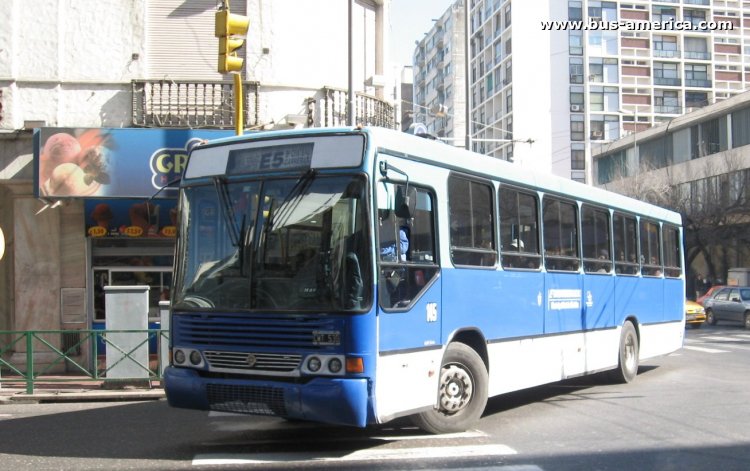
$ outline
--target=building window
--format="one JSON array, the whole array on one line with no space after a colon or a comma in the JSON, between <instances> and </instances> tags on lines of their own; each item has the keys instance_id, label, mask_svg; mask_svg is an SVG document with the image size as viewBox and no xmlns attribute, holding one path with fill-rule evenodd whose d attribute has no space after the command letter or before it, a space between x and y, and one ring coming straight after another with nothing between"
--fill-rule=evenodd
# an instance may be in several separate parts
<instances>
[{"instance_id":1,"label":"building window","mask_svg":"<svg viewBox=\"0 0 750 471\"><path fill-rule=\"evenodd\" d=\"M708 66L704 64L686 64L684 65L685 75L685 86L711 87L711 84L708 74Z\"/></svg>"},{"instance_id":2,"label":"building window","mask_svg":"<svg viewBox=\"0 0 750 471\"><path fill-rule=\"evenodd\" d=\"M677 18L676 12L676 8L670 7L654 6L652 12L652 22L658 22L665 23L671 21L675 21Z\"/></svg>"},{"instance_id":3,"label":"building window","mask_svg":"<svg viewBox=\"0 0 750 471\"><path fill-rule=\"evenodd\" d=\"M606 83L618 83L619 79L618 64L617 59L611 58L605 58L593 57L589 59L589 82Z\"/></svg>"},{"instance_id":4,"label":"building window","mask_svg":"<svg viewBox=\"0 0 750 471\"><path fill-rule=\"evenodd\" d=\"M708 94L705 92L696 92L686 91L685 96L685 106L688 108L698 108L706 106L709 104L708 98Z\"/></svg>"},{"instance_id":5,"label":"building window","mask_svg":"<svg viewBox=\"0 0 750 471\"><path fill-rule=\"evenodd\" d=\"M572 141L585 141L585 130L584 115L573 114L570 116L571 138Z\"/></svg>"},{"instance_id":6,"label":"building window","mask_svg":"<svg viewBox=\"0 0 750 471\"><path fill-rule=\"evenodd\" d=\"M585 150L579 149L571 148L571 170L585 170Z\"/></svg>"},{"instance_id":7,"label":"building window","mask_svg":"<svg viewBox=\"0 0 750 471\"><path fill-rule=\"evenodd\" d=\"M610 87L592 86L590 88L589 101L591 111L617 111L619 107L619 95L617 87Z\"/></svg>"},{"instance_id":8,"label":"building window","mask_svg":"<svg viewBox=\"0 0 750 471\"><path fill-rule=\"evenodd\" d=\"M583 82L584 72L583 59L579 58L571 57L569 60L569 67L570 83L577 84L582 84Z\"/></svg>"},{"instance_id":9,"label":"building window","mask_svg":"<svg viewBox=\"0 0 750 471\"><path fill-rule=\"evenodd\" d=\"M583 19L582 8L582 1L574 1L572 0L568 2L568 19L574 21Z\"/></svg>"},{"instance_id":10,"label":"building window","mask_svg":"<svg viewBox=\"0 0 750 471\"><path fill-rule=\"evenodd\" d=\"M676 114L680 114L682 111L680 104L679 93L673 90L654 90L655 108L655 113Z\"/></svg>"},{"instance_id":11,"label":"building window","mask_svg":"<svg viewBox=\"0 0 750 471\"><path fill-rule=\"evenodd\" d=\"M746 108L732 113L732 138L733 148L750 144L750 108ZM750 186L748 186L748 191L750 191Z\"/></svg>"},{"instance_id":12,"label":"building window","mask_svg":"<svg viewBox=\"0 0 750 471\"><path fill-rule=\"evenodd\" d=\"M569 33L569 55L583 55L583 32L571 30Z\"/></svg>"},{"instance_id":13,"label":"building window","mask_svg":"<svg viewBox=\"0 0 750 471\"><path fill-rule=\"evenodd\" d=\"M570 108L571 112L583 112L585 107L584 92L584 88L579 86L571 86L570 89Z\"/></svg>"}]
</instances>

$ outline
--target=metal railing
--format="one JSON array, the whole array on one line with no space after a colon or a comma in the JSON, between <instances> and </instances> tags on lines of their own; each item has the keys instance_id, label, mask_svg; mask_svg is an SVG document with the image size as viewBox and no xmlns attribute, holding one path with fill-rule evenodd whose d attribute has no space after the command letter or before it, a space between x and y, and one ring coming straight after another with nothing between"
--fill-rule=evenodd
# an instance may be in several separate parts
<instances>
[{"instance_id":1,"label":"metal railing","mask_svg":"<svg viewBox=\"0 0 750 471\"><path fill-rule=\"evenodd\" d=\"M147 330L46 330L24 331L0 331L0 339L4 339L0 346L0 386L5 383L25 383L26 394L33 394L37 383L105 382L160 381L162 377L162 340L168 340L168 330L149 329ZM139 374L124 378L120 374L109 376L115 368L126 363ZM122 346L111 338L121 339L128 334L138 335L143 338L135 345ZM149 353L145 364L137 360L136 353L144 348L149 348ZM112 364L108 364L103 357L106 349L111 349ZM9 358L14 354L25 358L24 360L11 362Z\"/></svg>"},{"instance_id":2,"label":"metal railing","mask_svg":"<svg viewBox=\"0 0 750 471\"><path fill-rule=\"evenodd\" d=\"M189 81L167 80L158 81L148 80L133 80L131 84L132 92L132 120L134 126L166 128L212 128L229 129L234 128L235 114L233 96L234 90L232 82ZM259 82L245 81L243 85L244 126L253 127L258 125L260 112Z\"/></svg>"}]
</instances>

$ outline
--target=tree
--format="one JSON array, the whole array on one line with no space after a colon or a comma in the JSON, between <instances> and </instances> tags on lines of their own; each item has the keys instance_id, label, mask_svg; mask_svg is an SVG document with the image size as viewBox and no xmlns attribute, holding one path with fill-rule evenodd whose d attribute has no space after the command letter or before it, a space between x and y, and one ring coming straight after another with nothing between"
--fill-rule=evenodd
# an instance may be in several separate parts
<instances>
[{"instance_id":1,"label":"tree","mask_svg":"<svg viewBox=\"0 0 750 471\"><path fill-rule=\"evenodd\" d=\"M702 158L660 168L641 164L636 172L631 172L627 166L621 166L618 175L604 188L678 212L683 218L686 266L691 267L701 255L707 270L706 275L713 279L725 279L729 267L741 265L748 259L750 242L750 170L743 167L738 154L730 152L722 152Z\"/></svg>"}]
</instances>

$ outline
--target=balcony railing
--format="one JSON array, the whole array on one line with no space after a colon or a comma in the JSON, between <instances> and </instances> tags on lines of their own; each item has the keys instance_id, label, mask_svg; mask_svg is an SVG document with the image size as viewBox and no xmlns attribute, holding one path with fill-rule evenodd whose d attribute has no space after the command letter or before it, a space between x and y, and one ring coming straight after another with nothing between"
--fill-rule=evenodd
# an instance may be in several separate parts
<instances>
[{"instance_id":1,"label":"balcony railing","mask_svg":"<svg viewBox=\"0 0 750 471\"><path fill-rule=\"evenodd\" d=\"M133 126L168 128L176 127L203 128L234 128L233 82L200 82L165 80L161 81L146 81L136 80L131 83L133 104L132 116ZM243 87L244 122L246 127L256 126L259 122L259 84L255 82L244 82Z\"/></svg>"},{"instance_id":2,"label":"balcony railing","mask_svg":"<svg viewBox=\"0 0 750 471\"><path fill-rule=\"evenodd\" d=\"M653 57L664 58L679 58L680 56L680 51L678 50L664 50L656 49L654 50L653 51Z\"/></svg>"},{"instance_id":3,"label":"balcony railing","mask_svg":"<svg viewBox=\"0 0 750 471\"><path fill-rule=\"evenodd\" d=\"M682 107L675 105L655 105L654 108L655 113L666 114L682 114Z\"/></svg>"},{"instance_id":4,"label":"balcony railing","mask_svg":"<svg viewBox=\"0 0 750 471\"><path fill-rule=\"evenodd\" d=\"M698 87L709 88L713 85L711 80L703 79L686 79L685 82L685 86L688 87Z\"/></svg>"},{"instance_id":5,"label":"balcony railing","mask_svg":"<svg viewBox=\"0 0 750 471\"><path fill-rule=\"evenodd\" d=\"M671 86L680 86L681 84L681 79L677 78L666 78L656 77L652 80L654 81L654 85Z\"/></svg>"},{"instance_id":6,"label":"balcony railing","mask_svg":"<svg viewBox=\"0 0 750 471\"><path fill-rule=\"evenodd\" d=\"M686 59L699 60L710 60L711 58L711 53L709 52L687 51L684 52L684 58Z\"/></svg>"},{"instance_id":7,"label":"balcony railing","mask_svg":"<svg viewBox=\"0 0 750 471\"><path fill-rule=\"evenodd\" d=\"M235 125L233 94L234 90L232 82L199 82L166 80L160 81L137 80L132 82L132 118L134 126L168 128L199 128L232 129ZM338 89L324 88L312 92L307 101L307 113L306 127L334 126L347 125L347 91ZM375 97L356 92L355 103L355 124L396 128L395 109L390 103ZM244 124L246 128L260 127L265 124L273 124L273 117L261 117L261 103L264 99L261 83L256 82L244 82L243 87ZM285 112L276 110L275 115L298 114L299 108Z\"/></svg>"},{"instance_id":8,"label":"balcony railing","mask_svg":"<svg viewBox=\"0 0 750 471\"><path fill-rule=\"evenodd\" d=\"M315 102L315 106L308 106L309 113L314 113L316 109L320 114L312 120L318 126L342 126L347 124L347 91L326 87L321 90L317 97L311 100ZM375 97L360 93L355 93L355 125L384 127L394 129L396 125L394 107L388 103Z\"/></svg>"}]
</instances>

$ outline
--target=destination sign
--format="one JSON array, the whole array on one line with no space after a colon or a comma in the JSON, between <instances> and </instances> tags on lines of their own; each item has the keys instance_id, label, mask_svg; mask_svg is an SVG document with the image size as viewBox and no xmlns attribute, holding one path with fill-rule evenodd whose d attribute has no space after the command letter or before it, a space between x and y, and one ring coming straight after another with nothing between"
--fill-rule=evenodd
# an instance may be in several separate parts
<instances>
[{"instance_id":1,"label":"destination sign","mask_svg":"<svg viewBox=\"0 0 750 471\"><path fill-rule=\"evenodd\" d=\"M230 151L227 166L227 174L235 174L284 170L292 170L310 168L313 154L314 142L303 143L236 149Z\"/></svg>"}]
</instances>

